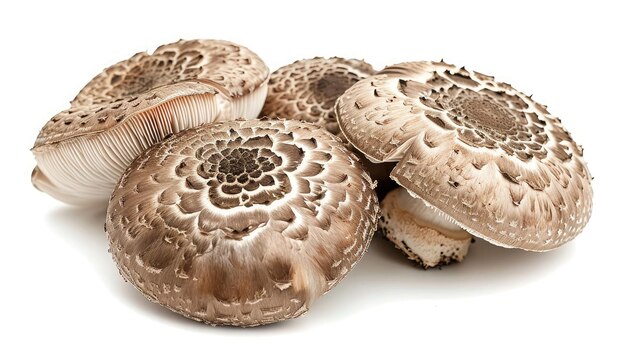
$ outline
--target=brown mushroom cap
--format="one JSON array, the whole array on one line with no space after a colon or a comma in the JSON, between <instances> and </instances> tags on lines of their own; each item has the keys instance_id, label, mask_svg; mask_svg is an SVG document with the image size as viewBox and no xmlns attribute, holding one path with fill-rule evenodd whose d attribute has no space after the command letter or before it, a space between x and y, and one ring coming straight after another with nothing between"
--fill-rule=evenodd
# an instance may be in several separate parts
<instances>
[{"instance_id":1,"label":"brown mushroom cap","mask_svg":"<svg viewBox=\"0 0 626 351\"><path fill-rule=\"evenodd\" d=\"M326 58L317 57L312 59L300 60L280 68L270 75L268 95L261 114L265 118L277 117L285 119L301 120L313 123L342 138L346 145L350 146L338 127L334 108L337 98L357 82L375 73L375 71L371 65L362 60L338 58L340 57ZM374 180L378 182L377 192L381 195L391 188L393 183L388 177L394 164L376 165L372 164L368 159L360 155L365 168Z\"/></svg>"},{"instance_id":2,"label":"brown mushroom cap","mask_svg":"<svg viewBox=\"0 0 626 351\"><path fill-rule=\"evenodd\" d=\"M87 84L71 103L70 108L54 116L42 129L32 150L39 166L33 171L33 185L63 201L76 204L106 201L119 176L139 152L171 133L219 119L232 119L237 117L254 118L258 116L266 95L269 70L258 56L246 48L229 42L216 40L180 41L157 48L153 54L139 53L106 69Z\"/></svg>"},{"instance_id":3,"label":"brown mushroom cap","mask_svg":"<svg viewBox=\"0 0 626 351\"><path fill-rule=\"evenodd\" d=\"M268 121L253 120L216 123L184 131L150 148L136 159L124 174L112 195L107 214L106 227L113 255L122 275L151 300L187 317L211 324L254 326L296 317L306 311L314 300L330 289L347 274L365 252L375 229L379 209L372 182L356 157L336 137L308 123L278 120Z\"/></svg>"},{"instance_id":4,"label":"brown mushroom cap","mask_svg":"<svg viewBox=\"0 0 626 351\"><path fill-rule=\"evenodd\" d=\"M536 251L553 249L569 241L582 231L590 216L592 204L591 177L582 156L582 148L576 144L558 119L549 114L545 107L505 83L496 82L492 77L441 62L409 62L388 67L371 77L357 83L337 100L338 123L349 142L374 161L399 161L390 176L413 195L433 206L469 232L498 245Z\"/></svg>"},{"instance_id":5,"label":"brown mushroom cap","mask_svg":"<svg viewBox=\"0 0 626 351\"><path fill-rule=\"evenodd\" d=\"M325 128L333 134L343 137L337 125L334 107L337 98L358 81L375 73L375 71L371 65L361 60L338 58L340 57L326 58L317 57L312 59L300 60L280 68L271 74L266 102L261 112L262 116L274 116L286 119L292 119L310 122Z\"/></svg>"}]
</instances>

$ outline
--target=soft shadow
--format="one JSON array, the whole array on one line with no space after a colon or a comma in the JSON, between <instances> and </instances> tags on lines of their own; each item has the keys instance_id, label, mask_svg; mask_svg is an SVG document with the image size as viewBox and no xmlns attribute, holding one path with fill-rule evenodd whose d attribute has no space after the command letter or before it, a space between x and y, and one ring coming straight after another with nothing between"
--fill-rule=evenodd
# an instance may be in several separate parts
<instances>
[{"instance_id":1,"label":"soft shadow","mask_svg":"<svg viewBox=\"0 0 626 351\"><path fill-rule=\"evenodd\" d=\"M94 266L94 270L102 280L104 284L121 303L130 305L144 313L150 314L154 317L191 326L195 325L202 327L203 325L166 309L148 300L131 284L124 281L123 277L119 274L111 255L108 251L108 241L104 232L105 210L97 211L75 207L64 206L53 210L46 218L52 232L62 239L67 241L86 257L85 261L89 262Z\"/></svg>"},{"instance_id":2,"label":"soft shadow","mask_svg":"<svg viewBox=\"0 0 626 351\"><path fill-rule=\"evenodd\" d=\"M533 283L567 262L573 255L575 247L572 243L552 252L536 253L501 248L479 240L471 246L469 255L462 264L455 264L438 269L422 270L409 260L389 242L376 235L366 255L347 277L330 292L318 300L309 312L297 322L279 323L257 328L219 328L221 332L261 332L266 329L293 330L302 328L302 324L326 320L330 317L338 319L345 318L369 305L383 304L396 300L443 299L462 299L478 295L494 294ZM106 212L72 207L62 207L52 211L46 218L52 232L62 239L67 241L86 257L85 261L90 262L105 285L118 300L154 317L184 326L207 330L214 330L149 301L129 283L125 283L116 268L108 249L108 243L103 227Z\"/></svg>"},{"instance_id":3,"label":"soft shadow","mask_svg":"<svg viewBox=\"0 0 626 351\"><path fill-rule=\"evenodd\" d=\"M326 319L330 315L334 318L340 318L360 310L369 305L385 304L390 301L417 300L465 299L480 295L498 294L527 285L542 279L571 259L576 247L571 243L555 251L538 253L499 247L478 239L471 245L469 253L464 262L443 267L439 269L422 270L414 262L407 259L394 245L377 234L364 258L340 284L319 300L308 315L309 319Z\"/></svg>"},{"instance_id":4,"label":"soft shadow","mask_svg":"<svg viewBox=\"0 0 626 351\"><path fill-rule=\"evenodd\" d=\"M160 320L187 328L195 328L199 331L211 331L219 329L219 333L262 332L267 329L278 330L285 330L297 328L293 323L277 323L253 328L225 327L214 328L182 316L146 299L132 284L124 281L123 277L119 274L111 255L108 251L108 242L104 229L104 224L106 213L104 209L97 211L75 207L64 206L56 209L49 213L46 220L52 232L60 238L67 241L78 251L86 257L85 261L93 265L95 271L109 290L120 302Z\"/></svg>"}]
</instances>

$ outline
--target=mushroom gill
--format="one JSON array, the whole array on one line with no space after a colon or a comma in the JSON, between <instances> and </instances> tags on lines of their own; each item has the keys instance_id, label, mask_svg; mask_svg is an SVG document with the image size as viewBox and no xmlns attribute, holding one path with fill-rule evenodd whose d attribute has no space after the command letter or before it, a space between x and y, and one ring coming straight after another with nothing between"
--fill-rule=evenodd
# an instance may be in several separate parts
<instances>
[{"instance_id":1,"label":"mushroom gill","mask_svg":"<svg viewBox=\"0 0 626 351\"><path fill-rule=\"evenodd\" d=\"M349 88L337 101L337 116L340 128L350 143L373 160L399 162L390 175L398 184L442 213L466 231L497 245L533 251L547 251L563 245L580 233L590 217L592 202L591 177L582 156L582 149L565 129L559 119L551 115L544 106L505 83L497 82L492 77L442 62L410 62L390 66Z\"/></svg>"},{"instance_id":2,"label":"mushroom gill","mask_svg":"<svg viewBox=\"0 0 626 351\"><path fill-rule=\"evenodd\" d=\"M156 144L137 157L121 178L111 198L107 212L106 227L112 254L122 275L149 299L189 318L215 325L256 326L296 317L307 311L312 303L341 280L364 254L375 230L379 210L373 183L354 154L329 133L308 123L281 120L265 121L254 120L221 122L189 129Z\"/></svg>"},{"instance_id":3,"label":"mushroom gill","mask_svg":"<svg viewBox=\"0 0 626 351\"><path fill-rule=\"evenodd\" d=\"M70 108L56 115L42 128L32 150L38 164L32 174L32 182L35 187L62 201L73 204L105 203L119 176L130 163L142 150L172 134L188 128L215 121L233 119L237 117L256 118L263 104L267 91L268 69L260 58L248 49L226 41L210 40L190 40L160 46L153 54L141 53L108 68L89 82L71 103Z\"/></svg>"}]
</instances>

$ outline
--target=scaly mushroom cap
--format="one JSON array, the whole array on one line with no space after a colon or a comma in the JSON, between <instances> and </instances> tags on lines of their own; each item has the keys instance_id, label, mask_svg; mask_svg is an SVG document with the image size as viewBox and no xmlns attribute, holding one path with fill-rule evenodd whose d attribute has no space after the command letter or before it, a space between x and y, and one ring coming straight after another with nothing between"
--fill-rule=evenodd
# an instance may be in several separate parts
<instances>
[{"instance_id":1,"label":"scaly mushroom cap","mask_svg":"<svg viewBox=\"0 0 626 351\"><path fill-rule=\"evenodd\" d=\"M137 158L123 175L112 195L107 214L106 227L113 256L123 276L133 284L149 299L187 317L211 324L250 326L270 323L297 316L305 312L315 299L330 289L347 274L365 252L375 229L379 209L372 182L356 158L336 137L310 124L296 121L233 121L202 126L182 132L152 147Z\"/></svg>"},{"instance_id":2,"label":"scaly mushroom cap","mask_svg":"<svg viewBox=\"0 0 626 351\"><path fill-rule=\"evenodd\" d=\"M263 119L276 117L311 122L327 130L340 138L350 147L338 126L334 108L337 98L358 81L375 73L373 67L362 60L340 58L336 57L328 59L317 57L312 59L301 60L280 68L270 75L268 94L265 104L261 113ZM383 165L373 164L357 152L361 158L365 168L374 180L378 182L377 192L382 195L391 188L393 183L388 177L394 164L389 163Z\"/></svg>"},{"instance_id":3,"label":"scaly mushroom cap","mask_svg":"<svg viewBox=\"0 0 626 351\"><path fill-rule=\"evenodd\" d=\"M238 117L257 118L267 93L268 68L258 56L246 48L226 41L210 40L181 41L158 47L153 54L139 53L106 69L87 84L71 103L70 108L56 115L42 128L32 149L38 165L33 172L32 181L36 187L63 201L76 204L106 201L120 174L140 152L169 134L191 127L221 119L232 119Z\"/></svg>"},{"instance_id":4,"label":"scaly mushroom cap","mask_svg":"<svg viewBox=\"0 0 626 351\"><path fill-rule=\"evenodd\" d=\"M375 73L375 71L371 65L361 60L334 57L329 59L318 57L312 59L300 60L280 68L270 75L268 94L261 116L274 116L286 119L292 119L310 122L326 129L330 132L343 138L337 124L334 108L337 98L358 81Z\"/></svg>"},{"instance_id":5,"label":"scaly mushroom cap","mask_svg":"<svg viewBox=\"0 0 626 351\"><path fill-rule=\"evenodd\" d=\"M390 176L413 195L426 201L469 232L498 245L540 251L555 248L574 238L583 228L590 217L592 202L591 177L582 156L582 148L576 144L558 119L549 114L546 108L507 84L494 81L492 77L441 62L410 62L387 67L374 76L357 83L337 100L338 122L347 139L367 156L376 161L399 161Z\"/></svg>"}]
</instances>

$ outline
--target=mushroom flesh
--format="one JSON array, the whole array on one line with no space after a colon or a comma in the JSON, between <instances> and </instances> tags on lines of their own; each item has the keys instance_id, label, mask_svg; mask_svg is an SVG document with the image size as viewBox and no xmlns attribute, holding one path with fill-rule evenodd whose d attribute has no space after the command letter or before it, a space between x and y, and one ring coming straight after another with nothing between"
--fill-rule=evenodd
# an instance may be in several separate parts
<instances>
[{"instance_id":1,"label":"mushroom flesh","mask_svg":"<svg viewBox=\"0 0 626 351\"><path fill-rule=\"evenodd\" d=\"M405 189L400 187L389 192L381 203L381 217L379 221L379 227L384 236L392 242L412 260L416 261L422 268L431 268L447 264L455 261L459 262L463 260L469 249L472 238L470 234L461 227L448 219L440 212L430 206L420 199L413 196Z\"/></svg>"}]
</instances>

